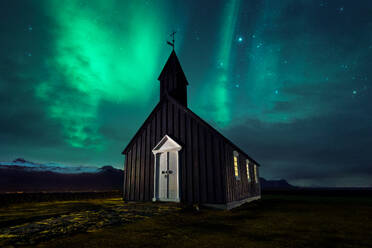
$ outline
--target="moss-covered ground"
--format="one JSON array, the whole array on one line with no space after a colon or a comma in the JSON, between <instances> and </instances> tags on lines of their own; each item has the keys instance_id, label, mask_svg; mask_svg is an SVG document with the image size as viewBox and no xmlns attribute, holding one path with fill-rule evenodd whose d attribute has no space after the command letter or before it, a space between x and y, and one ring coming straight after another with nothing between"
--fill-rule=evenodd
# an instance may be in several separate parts
<instances>
[{"instance_id":1,"label":"moss-covered ground","mask_svg":"<svg viewBox=\"0 0 372 248\"><path fill-rule=\"evenodd\" d=\"M117 209L128 209L126 214L139 215L131 221L118 221L101 225L93 225L85 230L77 229L70 233L52 236L39 240L34 240L30 247L164 247L309 247L372 247L372 199L367 197L336 197L264 195L262 200L250 203L231 211L204 209L198 211L183 210L174 205L147 203L124 203L117 199L107 199L87 201L21 204L0 210L1 223L8 223L22 219L24 223L28 217L34 223L39 218L43 219L43 214L53 218L60 216L87 211L99 212L105 210L106 212L97 215L97 221L101 221L105 218L124 218L125 213ZM106 213L120 212L112 217L104 217ZM7 243L7 245L16 245L16 243ZM3 237L4 241L12 238ZM82 219L76 219L77 224ZM50 209L52 205L54 210Z\"/></svg>"}]
</instances>

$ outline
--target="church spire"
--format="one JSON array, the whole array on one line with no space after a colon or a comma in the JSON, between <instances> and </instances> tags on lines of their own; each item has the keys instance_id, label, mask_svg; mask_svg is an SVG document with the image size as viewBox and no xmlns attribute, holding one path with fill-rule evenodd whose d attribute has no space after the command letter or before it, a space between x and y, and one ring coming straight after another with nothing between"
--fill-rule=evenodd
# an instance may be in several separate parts
<instances>
[{"instance_id":1,"label":"church spire","mask_svg":"<svg viewBox=\"0 0 372 248\"><path fill-rule=\"evenodd\" d=\"M173 98L186 107L187 107L187 87L188 83L185 75L183 71L174 49L173 49L163 69L158 78L160 82L160 100L161 100L168 95L172 96Z\"/></svg>"}]
</instances>

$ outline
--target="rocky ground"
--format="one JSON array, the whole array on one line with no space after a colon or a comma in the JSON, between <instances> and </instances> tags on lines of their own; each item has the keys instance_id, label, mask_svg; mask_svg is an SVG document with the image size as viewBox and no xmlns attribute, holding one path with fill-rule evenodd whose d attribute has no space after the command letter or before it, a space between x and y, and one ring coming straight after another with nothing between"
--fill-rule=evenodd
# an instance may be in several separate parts
<instances>
[{"instance_id":1,"label":"rocky ground","mask_svg":"<svg viewBox=\"0 0 372 248\"><path fill-rule=\"evenodd\" d=\"M94 232L104 227L133 222L137 220L147 218L151 216L164 214L179 210L178 206L174 204L134 203L125 203L119 198L109 199L75 201L71 201L21 204L0 208L0 247L26 245L30 245L56 238L84 232Z\"/></svg>"}]
</instances>

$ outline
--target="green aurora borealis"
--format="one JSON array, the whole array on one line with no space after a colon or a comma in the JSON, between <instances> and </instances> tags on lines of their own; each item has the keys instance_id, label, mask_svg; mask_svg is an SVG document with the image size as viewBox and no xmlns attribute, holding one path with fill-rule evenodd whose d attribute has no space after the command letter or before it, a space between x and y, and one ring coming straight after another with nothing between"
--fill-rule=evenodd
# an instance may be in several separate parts
<instances>
[{"instance_id":1,"label":"green aurora borealis","mask_svg":"<svg viewBox=\"0 0 372 248\"><path fill-rule=\"evenodd\" d=\"M177 30L176 51L189 82L188 93L189 108L214 126L248 153L262 163L262 175L270 179L286 178L293 183L301 185L371 186L372 163L368 151L372 144L372 103L371 99L372 57L372 3L368 1L293 0L273 1L256 0L192 1L147 0L129 1L106 0L82 1L9 1L1 1L0 82L1 123L0 140L0 161L9 161L21 156L33 161L99 166L110 164L121 169L124 159L119 154L158 101L159 87L157 78L171 50L166 44L170 31Z\"/></svg>"},{"instance_id":2,"label":"green aurora borealis","mask_svg":"<svg viewBox=\"0 0 372 248\"><path fill-rule=\"evenodd\" d=\"M78 98L63 100L57 99L50 93L54 91L53 79L40 83L36 89L36 96L50 103L47 110L49 116L61 122L66 141L74 147L103 148L104 139L99 132L99 125L97 118L98 105L103 100L119 103L134 102L137 98L141 97L139 104L146 104L151 96L148 91L149 83L154 80L160 53L161 44L164 39L162 35L166 29L165 18L161 14L164 10L154 4L148 5L133 3L117 6L117 1L103 1L90 5L86 5L73 1L68 2L50 1L46 8L52 10L52 15L59 29L57 33L58 38L55 42L56 56L51 59L57 70L63 71L63 75L71 88L78 93ZM124 11L119 13L126 18L114 18L107 20L102 20L102 12L109 14L113 11L118 14L117 8ZM117 32L117 30L125 30L125 32ZM145 25L138 25L145 22Z\"/></svg>"}]
</instances>

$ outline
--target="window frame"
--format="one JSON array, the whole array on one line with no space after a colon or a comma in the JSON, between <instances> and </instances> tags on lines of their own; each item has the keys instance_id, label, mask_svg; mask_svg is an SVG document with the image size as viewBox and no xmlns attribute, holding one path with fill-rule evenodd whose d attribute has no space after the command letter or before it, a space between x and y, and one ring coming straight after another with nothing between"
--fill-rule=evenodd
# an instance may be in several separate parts
<instances>
[{"instance_id":1,"label":"window frame","mask_svg":"<svg viewBox=\"0 0 372 248\"><path fill-rule=\"evenodd\" d=\"M239 153L237 151L233 151L233 163L234 175L235 179L240 181L240 174L239 157ZM236 161L236 165L235 163Z\"/></svg>"},{"instance_id":2,"label":"window frame","mask_svg":"<svg viewBox=\"0 0 372 248\"><path fill-rule=\"evenodd\" d=\"M249 159L246 159L246 170L247 178L248 182L251 182L250 167L249 165L250 163Z\"/></svg>"},{"instance_id":3,"label":"window frame","mask_svg":"<svg viewBox=\"0 0 372 248\"><path fill-rule=\"evenodd\" d=\"M257 172L257 166L258 165L254 164L254 171L255 183L258 183L258 172L257 174L258 170Z\"/></svg>"}]
</instances>

